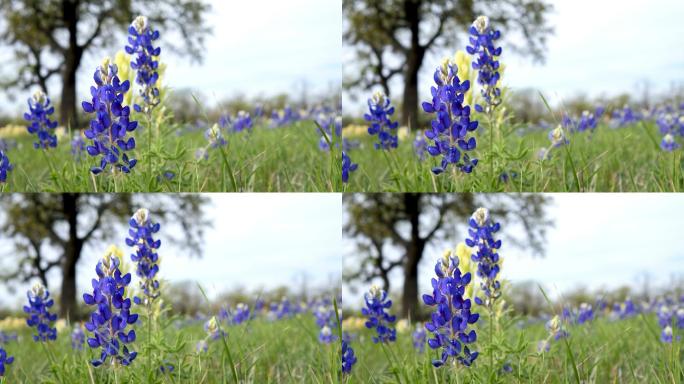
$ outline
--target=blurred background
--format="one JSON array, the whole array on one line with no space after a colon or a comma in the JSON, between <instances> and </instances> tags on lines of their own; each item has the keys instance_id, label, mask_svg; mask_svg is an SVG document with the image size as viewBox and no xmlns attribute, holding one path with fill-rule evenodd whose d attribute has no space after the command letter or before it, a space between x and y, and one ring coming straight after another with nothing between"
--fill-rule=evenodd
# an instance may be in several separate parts
<instances>
[{"instance_id":1,"label":"blurred background","mask_svg":"<svg viewBox=\"0 0 684 384\"><path fill-rule=\"evenodd\" d=\"M25 293L35 282L43 282L50 290L60 314L81 312L82 294L90 288L90 280L95 277L95 266L111 243L124 250L124 258L135 273L130 257L132 249L125 244L129 219L138 208L149 207L152 220L161 223L161 230L155 238L161 239L159 275L163 281L164 301L170 302L175 312L191 315L242 302L253 304L258 297L266 303L279 301L284 297L305 302L310 299L338 295L341 283L340 232L341 205L339 194L240 194L98 194L90 195L68 194L17 194L0 196L0 298L0 316L20 311L26 299ZM197 285L202 285L211 303L206 301Z\"/></svg>"},{"instance_id":2,"label":"blurred background","mask_svg":"<svg viewBox=\"0 0 684 384\"><path fill-rule=\"evenodd\" d=\"M234 113L240 109L251 111L258 105L270 110L291 106L295 108L323 104L338 105L341 85L341 6L339 0L296 0L285 2L274 0L257 0L248 2L193 0L124 1L120 0L67 2L52 0L0 0L0 128L12 123L23 125L20 116L26 108L26 99L38 89L44 89L56 106L56 117L61 125L79 118L81 114L80 102L87 96L94 70L105 56L113 57L125 47L128 26L136 15L148 16L153 27L160 31L161 63L167 67L161 82L173 90L168 105L172 108L176 119L192 123L206 112L212 120L222 113ZM193 94L201 103L200 107L193 99Z\"/></svg>"},{"instance_id":3,"label":"blurred background","mask_svg":"<svg viewBox=\"0 0 684 384\"><path fill-rule=\"evenodd\" d=\"M548 111L538 93L543 92L552 108L575 115L600 104L610 110L628 104L635 110L648 109L659 103L684 100L684 58L678 38L684 31L679 19L684 12L684 3L677 0L658 0L645 4L639 1L601 2L562 0L513 0L507 1L471 0L423 0L406 3L402 1L344 0L343 13L344 110L347 123L363 117L366 101L375 90L384 91L398 108L397 116L402 126L417 127L424 117L418 103L429 98L433 72L443 57L453 57L457 50L465 50L468 40L468 28L479 14L490 16L492 27L501 30L503 53L500 59L504 66L503 85L510 88L505 107L514 114L516 122L537 123L545 118L549 122Z\"/></svg>"},{"instance_id":4,"label":"blurred background","mask_svg":"<svg viewBox=\"0 0 684 384\"><path fill-rule=\"evenodd\" d=\"M503 259L501 277L504 281L504 299L519 314L538 315L549 306L541 291L541 286L553 302L575 308L581 303L596 303L599 299L610 305L630 299L644 303L664 294L675 294L678 298L684 291L684 255L680 235L684 213L684 194L565 194L347 194L343 197L343 294L345 308L357 310L364 305L363 294L374 284L384 287L395 301L394 311L404 316L418 317L425 312L420 296L431 291L430 281L434 274L434 265L446 249L453 249L467 237L467 220L478 207L488 208L493 219L502 224L498 236L504 243L499 253Z\"/></svg>"}]
</instances>

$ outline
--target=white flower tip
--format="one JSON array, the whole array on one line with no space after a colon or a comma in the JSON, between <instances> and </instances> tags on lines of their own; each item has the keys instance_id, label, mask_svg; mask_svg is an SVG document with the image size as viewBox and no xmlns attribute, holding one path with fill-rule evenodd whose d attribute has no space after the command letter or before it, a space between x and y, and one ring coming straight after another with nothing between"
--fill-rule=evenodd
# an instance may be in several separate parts
<instances>
[{"instance_id":1,"label":"white flower tip","mask_svg":"<svg viewBox=\"0 0 684 384\"><path fill-rule=\"evenodd\" d=\"M372 297L374 297L379 298L382 294L382 289L377 285L373 284L370 289L369 292Z\"/></svg>"},{"instance_id":2,"label":"white flower tip","mask_svg":"<svg viewBox=\"0 0 684 384\"><path fill-rule=\"evenodd\" d=\"M482 15L477 17L473 23L473 25L478 32L478 33L482 34L483 33L488 29L489 25L489 18L486 16Z\"/></svg>"},{"instance_id":3,"label":"white flower tip","mask_svg":"<svg viewBox=\"0 0 684 384\"><path fill-rule=\"evenodd\" d=\"M143 225L147 222L149 215L149 210L145 208L141 208L137 210L133 216L133 218L136 222L139 225Z\"/></svg>"},{"instance_id":4,"label":"white flower tip","mask_svg":"<svg viewBox=\"0 0 684 384\"><path fill-rule=\"evenodd\" d=\"M374 104L380 106L384 105L386 96L385 95L382 91L378 91L374 92L371 98L373 103Z\"/></svg>"},{"instance_id":5,"label":"white flower tip","mask_svg":"<svg viewBox=\"0 0 684 384\"><path fill-rule=\"evenodd\" d=\"M487 209L482 207L480 207L474 212L472 217L478 225L479 226L481 227L485 225L489 218L489 213Z\"/></svg>"},{"instance_id":6,"label":"white flower tip","mask_svg":"<svg viewBox=\"0 0 684 384\"><path fill-rule=\"evenodd\" d=\"M140 34L146 29L148 24L148 20L147 17L140 15L135 18L131 24L136 31Z\"/></svg>"},{"instance_id":7,"label":"white flower tip","mask_svg":"<svg viewBox=\"0 0 684 384\"><path fill-rule=\"evenodd\" d=\"M40 283L36 283L32 286L31 291L32 295L35 297L43 297L43 296L45 292L45 287Z\"/></svg>"},{"instance_id":8,"label":"white flower tip","mask_svg":"<svg viewBox=\"0 0 684 384\"><path fill-rule=\"evenodd\" d=\"M35 104L44 104L45 101L47 97L45 93L41 90L37 90L32 96L32 98Z\"/></svg>"}]
</instances>

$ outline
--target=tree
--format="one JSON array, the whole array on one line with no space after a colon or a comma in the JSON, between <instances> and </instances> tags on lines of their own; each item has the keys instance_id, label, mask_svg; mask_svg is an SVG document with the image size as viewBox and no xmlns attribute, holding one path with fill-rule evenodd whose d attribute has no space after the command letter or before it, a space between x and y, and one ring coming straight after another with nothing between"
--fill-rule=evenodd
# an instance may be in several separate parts
<instances>
[{"instance_id":1,"label":"tree","mask_svg":"<svg viewBox=\"0 0 684 384\"><path fill-rule=\"evenodd\" d=\"M446 55L455 53L458 42L465 49L467 30L478 14L487 15L507 40L505 52L512 51L531 56L537 61L543 58L545 38L552 30L547 24L546 16L552 7L542 0L504 0L498 1L478 0L343 0L343 11L347 22L343 36L344 42L356 49L355 74L346 80L346 87L368 90L380 84L386 94L390 95L390 80L398 76L404 80L401 123L416 128L418 109L418 76L426 55L446 50ZM522 41L521 45L513 42Z\"/></svg>"},{"instance_id":2,"label":"tree","mask_svg":"<svg viewBox=\"0 0 684 384\"><path fill-rule=\"evenodd\" d=\"M76 271L78 261L86 248L92 246L94 251L100 253L104 251L103 244L112 239L122 243L127 233L128 220L138 208L147 207L156 220L163 224L164 242L169 241L192 255L200 255L204 230L209 224L202 215L202 208L206 201L199 195L59 194L16 194L0 196L0 205L4 214L0 219L0 232L8 239L12 239L14 250L9 256L3 255L10 260L9 265L17 265L14 270L0 272L0 281L29 281L36 278L48 287L47 274L54 269L61 270L62 277L60 297L60 316L76 315L77 302ZM176 224L183 235L179 238L174 238L165 229Z\"/></svg>"},{"instance_id":3,"label":"tree","mask_svg":"<svg viewBox=\"0 0 684 384\"><path fill-rule=\"evenodd\" d=\"M345 281L359 281L366 284L377 279L382 280L385 290L390 291L390 274L397 269L403 273L402 305L401 316L416 316L418 307L418 267L428 245L443 241L450 241L454 246L465 239L465 228L469 218L478 207L487 207L492 215L504 228L501 233L507 247L527 248L534 256L543 254L546 228L553 224L546 216L545 208L549 199L540 194L421 194L407 193L403 194L344 194L343 202L348 214L348 219L343 228L344 236L357 245L354 253L359 260L358 267L345 272ZM517 225L522 228L523 237L514 236L510 228Z\"/></svg>"},{"instance_id":4,"label":"tree","mask_svg":"<svg viewBox=\"0 0 684 384\"><path fill-rule=\"evenodd\" d=\"M125 42L123 34L136 15L146 15L154 27L160 29L162 37L168 41L163 45L178 53L187 55L193 60L201 60L205 35L211 31L204 24L204 16L210 7L201 0L166 0L148 1L112 0L99 1L91 0L0 0L0 43L12 46L15 55L5 65L12 63L18 67L16 75L0 82L3 88L28 89L37 85L48 95L47 82L54 76L61 77L60 121L62 125L77 125L76 116L77 96L76 87L77 73L84 55L92 50L117 46L123 49Z\"/></svg>"}]
</instances>

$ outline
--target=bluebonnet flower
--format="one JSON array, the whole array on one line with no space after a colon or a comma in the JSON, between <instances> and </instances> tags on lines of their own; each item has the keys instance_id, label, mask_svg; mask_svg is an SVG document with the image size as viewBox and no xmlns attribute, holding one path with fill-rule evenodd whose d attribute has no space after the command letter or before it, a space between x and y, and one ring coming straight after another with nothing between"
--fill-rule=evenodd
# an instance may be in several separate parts
<instances>
[{"instance_id":1,"label":"bluebonnet flower","mask_svg":"<svg viewBox=\"0 0 684 384\"><path fill-rule=\"evenodd\" d=\"M332 334L331 328L336 327L336 319L334 307L327 305L323 304L318 306L314 309L313 314L315 318L316 324L320 329L319 336L319 342L328 344L337 339L337 337Z\"/></svg>"},{"instance_id":2,"label":"bluebonnet flower","mask_svg":"<svg viewBox=\"0 0 684 384\"><path fill-rule=\"evenodd\" d=\"M216 340L224 336L225 336L225 332L220 329L217 318L213 315L204 325L204 329L208 336L212 340Z\"/></svg>"},{"instance_id":3,"label":"bluebonnet flower","mask_svg":"<svg viewBox=\"0 0 684 384\"><path fill-rule=\"evenodd\" d=\"M432 168L433 174L439 174L445 171L449 164L453 164L466 174L472 172L473 167L477 165L478 159L470 157L466 152L476 149L476 137L468 137L468 133L478 128L478 121L470 121L470 106L463 105L465 92L469 90L470 84L469 79L461 82L457 75L458 67L451 61L446 58L434 73L434 80L437 86L431 86L432 102L422 102L422 107L425 112L437 114L431 123L431 127L425 131L426 137L434 143L426 148L431 156L442 156L441 166Z\"/></svg>"},{"instance_id":4,"label":"bluebonnet flower","mask_svg":"<svg viewBox=\"0 0 684 384\"><path fill-rule=\"evenodd\" d=\"M662 139L660 146L662 150L670 152L680 147L680 146L675 140L673 135L669 133L662 138Z\"/></svg>"},{"instance_id":5,"label":"bluebonnet flower","mask_svg":"<svg viewBox=\"0 0 684 384\"><path fill-rule=\"evenodd\" d=\"M673 339L680 340L680 335L674 338L673 331L673 323L678 323L677 327L681 329L683 324L681 324L684 317L684 311L679 310L677 314L679 319L675 318L675 313L673 309L665 305L661 305L657 312L658 323L662 329L661 334L661 341L665 343L672 343Z\"/></svg>"},{"instance_id":6,"label":"bluebonnet flower","mask_svg":"<svg viewBox=\"0 0 684 384\"><path fill-rule=\"evenodd\" d=\"M251 130L253 126L252 118L251 118L249 113L241 110L238 111L234 122L232 126L234 132L240 132L244 130Z\"/></svg>"},{"instance_id":7,"label":"bluebonnet flower","mask_svg":"<svg viewBox=\"0 0 684 384\"><path fill-rule=\"evenodd\" d=\"M226 145L227 143L222 134L220 128L217 123L208 128L205 132L205 137L209 143L210 147L215 148Z\"/></svg>"},{"instance_id":8,"label":"bluebonnet flower","mask_svg":"<svg viewBox=\"0 0 684 384\"><path fill-rule=\"evenodd\" d=\"M13 170L13 166L10 162L8 157L7 157L6 153L1 150L0 151L0 183L6 182L7 177L9 172Z\"/></svg>"},{"instance_id":9,"label":"bluebonnet flower","mask_svg":"<svg viewBox=\"0 0 684 384\"><path fill-rule=\"evenodd\" d=\"M207 160L209 156L209 152L208 152L207 148L201 147L202 148L198 148L195 152L195 159L199 161L200 160Z\"/></svg>"},{"instance_id":10,"label":"bluebonnet flower","mask_svg":"<svg viewBox=\"0 0 684 384\"><path fill-rule=\"evenodd\" d=\"M485 296L484 302L480 297L475 297L475 302L480 305L485 305L490 308L495 300L500 296L500 283L497 277L500 270L500 258L497 252L501 245L501 240L494 240L494 234L500 230L500 223L494 223L490 217L489 212L486 208L478 208L473 214L469 221L469 237L465 242L468 247L475 248L476 252L472 254L471 259L478 264L477 274L482 280L480 285Z\"/></svg>"},{"instance_id":11,"label":"bluebonnet flower","mask_svg":"<svg viewBox=\"0 0 684 384\"><path fill-rule=\"evenodd\" d=\"M208 344L206 340L199 340L196 345L196 349L197 353L203 352L207 352L208 350Z\"/></svg>"},{"instance_id":12,"label":"bluebonnet flower","mask_svg":"<svg viewBox=\"0 0 684 384\"><path fill-rule=\"evenodd\" d=\"M156 276L159 270L157 251L161 244L161 240L154 240L153 235L159 231L160 227L160 223L153 223L150 218L149 212L145 207L137 210L133 216L129 221L129 237L126 238L126 244L130 247L135 247L135 254L131 254L132 261L136 263L136 274L140 279L139 285L144 297L134 297L134 302L138 305L143 304L147 306L159 296L159 283Z\"/></svg>"},{"instance_id":13,"label":"bluebonnet flower","mask_svg":"<svg viewBox=\"0 0 684 384\"><path fill-rule=\"evenodd\" d=\"M72 332L71 339L71 343L72 349L77 350L82 350L85 343L85 337L86 337L84 332L80 325L76 325L78 326L75 326Z\"/></svg>"},{"instance_id":14,"label":"bluebonnet flower","mask_svg":"<svg viewBox=\"0 0 684 384\"><path fill-rule=\"evenodd\" d=\"M478 16L469 29L470 37L470 45L465 48L469 55L477 55L476 59L472 63L472 68L478 71L478 82L482 87L481 92L486 104L485 109L476 104L475 109L479 112L485 111L489 113L498 105L501 103L501 91L497 86L500 76L499 70L500 62L496 59L502 54L502 47L495 47L495 41L499 39L501 35L500 31L490 28L488 16Z\"/></svg>"},{"instance_id":15,"label":"bluebonnet flower","mask_svg":"<svg viewBox=\"0 0 684 384\"><path fill-rule=\"evenodd\" d=\"M677 124L676 118L672 113L664 112L656 119L656 123L658 126L661 134L665 135L666 134L673 133Z\"/></svg>"},{"instance_id":16,"label":"bluebonnet flower","mask_svg":"<svg viewBox=\"0 0 684 384\"><path fill-rule=\"evenodd\" d=\"M271 117L271 123L272 127L280 127L291 124L298 121L300 119L300 115L289 106L285 106L283 110L273 110Z\"/></svg>"},{"instance_id":17,"label":"bluebonnet flower","mask_svg":"<svg viewBox=\"0 0 684 384\"><path fill-rule=\"evenodd\" d=\"M417 323L414 331L412 335L413 343L414 348L418 350L420 354L424 352L425 346L427 339L427 334L425 328L423 324Z\"/></svg>"},{"instance_id":18,"label":"bluebonnet flower","mask_svg":"<svg viewBox=\"0 0 684 384\"><path fill-rule=\"evenodd\" d=\"M392 326L397 317L392 315L385 311L390 309L392 305L392 301L388 299L388 293L377 286L373 285L370 289L364 296L366 306L362 310L362 314L368 318L365 324L366 328L375 330L377 335L372 337L373 343L386 343L396 341L396 331Z\"/></svg>"},{"instance_id":19,"label":"bluebonnet flower","mask_svg":"<svg viewBox=\"0 0 684 384\"><path fill-rule=\"evenodd\" d=\"M642 120L642 116L638 112L634 112L628 105L625 105L622 110L615 110L613 113L613 118L617 123L618 127L623 127L637 122Z\"/></svg>"},{"instance_id":20,"label":"bluebonnet flower","mask_svg":"<svg viewBox=\"0 0 684 384\"><path fill-rule=\"evenodd\" d=\"M538 353L549 352L551 344L550 343L548 340L540 340L537 344L537 351Z\"/></svg>"},{"instance_id":21,"label":"bluebonnet flower","mask_svg":"<svg viewBox=\"0 0 684 384\"><path fill-rule=\"evenodd\" d=\"M17 341L18 337L17 333L10 333L4 332L0 330L0 345L9 343L11 341Z\"/></svg>"},{"instance_id":22,"label":"bluebonnet flower","mask_svg":"<svg viewBox=\"0 0 684 384\"><path fill-rule=\"evenodd\" d=\"M28 327L36 327L37 334L33 336L34 341L45 342L49 340L56 340L57 334L56 328L51 328L51 326L57 319L57 315L49 313L49 309L54 305L54 301L50 297L49 292L41 283L37 283L27 292L28 306L24 306L24 312L28 314L27 323Z\"/></svg>"},{"instance_id":23,"label":"bluebonnet flower","mask_svg":"<svg viewBox=\"0 0 684 384\"><path fill-rule=\"evenodd\" d=\"M425 154L427 150L427 143L425 139L424 135L421 131L417 131L416 134L413 145L414 147L414 152L420 161L423 161L425 158Z\"/></svg>"},{"instance_id":24,"label":"bluebonnet flower","mask_svg":"<svg viewBox=\"0 0 684 384\"><path fill-rule=\"evenodd\" d=\"M352 143L347 140L342 138L342 117L338 115L328 115L324 113L321 113L316 117L315 121L324 132L328 139L335 142L335 146L339 148L339 140L342 139L342 145L343 150L346 151L352 147ZM320 135L319 144L319 149L326 151L330 149L328 142L319 129L318 131Z\"/></svg>"},{"instance_id":25,"label":"bluebonnet flower","mask_svg":"<svg viewBox=\"0 0 684 384\"><path fill-rule=\"evenodd\" d=\"M548 137L551 142L551 147L554 148L569 144L569 141L566 136L564 128L560 125L555 128L549 132Z\"/></svg>"},{"instance_id":26,"label":"bluebonnet flower","mask_svg":"<svg viewBox=\"0 0 684 384\"><path fill-rule=\"evenodd\" d=\"M94 335L87 340L89 346L94 349L101 348L100 358L90 362L96 367L105 363L108 357L112 357L112 362L127 366L132 363L137 356L137 352L130 351L127 345L135 341L137 333L132 329L126 334L126 326L136 324L139 315L130 313L131 299L125 297L125 291L131 280L131 273L126 273L123 277L119 268L120 260L117 254L123 253L114 247L110 247L106 252L103 258L97 263L96 270L98 278L92 280L93 294L85 293L83 297L85 304L89 306L96 306L96 310L92 313L89 321L85 323L86 329Z\"/></svg>"},{"instance_id":27,"label":"bluebonnet flower","mask_svg":"<svg viewBox=\"0 0 684 384\"><path fill-rule=\"evenodd\" d=\"M620 319L623 319L635 316L637 313L637 309L632 300L628 298L624 303L620 304L616 304L617 308L614 308L618 314Z\"/></svg>"},{"instance_id":28,"label":"bluebonnet flower","mask_svg":"<svg viewBox=\"0 0 684 384\"><path fill-rule=\"evenodd\" d=\"M108 164L124 173L128 173L136 166L137 160L129 157L126 152L135 148L135 140L132 136L126 140L127 132L131 132L137 128L137 121L130 121L130 107L122 106L124 95L129 89L130 85L128 79L121 83L117 76L118 68L107 57L94 73L94 81L98 87L91 86L90 91L92 98L91 102L82 101L83 110L88 114L95 113L95 118L91 120L89 129L85 131L85 137L94 142L86 148L88 154L94 157L101 156L100 165L91 168L92 174L98 174L105 170Z\"/></svg>"},{"instance_id":29,"label":"bluebonnet flower","mask_svg":"<svg viewBox=\"0 0 684 384\"><path fill-rule=\"evenodd\" d=\"M159 367L160 371L162 374L169 373L173 373L175 369L174 365L173 365L167 361L163 361L161 366Z\"/></svg>"},{"instance_id":30,"label":"bluebonnet flower","mask_svg":"<svg viewBox=\"0 0 684 384\"><path fill-rule=\"evenodd\" d=\"M54 112L54 107L50 105L50 100L44 92L39 90L32 97L28 99L29 113L24 113L24 119L31 124L27 127L28 133L37 135L38 141L33 144L35 149L45 149L57 147L57 137L54 133L54 130L57 126L57 121L51 121L50 117Z\"/></svg>"},{"instance_id":31,"label":"bluebonnet flower","mask_svg":"<svg viewBox=\"0 0 684 384\"><path fill-rule=\"evenodd\" d=\"M589 130L593 132L597 128L599 120L602 115L604 111L604 107L597 107L595 112L591 112L584 110L580 116L579 119L575 120L571 118L566 114L563 115L561 123L561 126L570 132L575 131L581 132Z\"/></svg>"},{"instance_id":32,"label":"bluebonnet flower","mask_svg":"<svg viewBox=\"0 0 684 384\"><path fill-rule=\"evenodd\" d=\"M378 135L379 143L375 143L375 148L378 149L388 150L392 148L396 148L398 144L398 138L397 134L398 122L392 122L391 117L394 113L395 109L391 104L390 99L381 92L374 92L372 97L368 99L369 113L364 115L365 120L369 122L368 133L372 135Z\"/></svg>"},{"instance_id":33,"label":"bluebonnet flower","mask_svg":"<svg viewBox=\"0 0 684 384\"><path fill-rule=\"evenodd\" d=\"M70 154L74 157L75 161L80 162L86 150L86 144L84 139L80 132L76 132L73 136L71 143L71 147Z\"/></svg>"},{"instance_id":34,"label":"bluebonnet flower","mask_svg":"<svg viewBox=\"0 0 684 384\"><path fill-rule=\"evenodd\" d=\"M250 311L249 306L243 303L237 303L235 311L232 317L231 321L234 325L238 325L244 322L250 318Z\"/></svg>"},{"instance_id":35,"label":"bluebonnet flower","mask_svg":"<svg viewBox=\"0 0 684 384\"><path fill-rule=\"evenodd\" d=\"M433 290L432 295L424 294L422 298L424 303L429 306L436 306L430 321L425 324L425 328L434 335L427 342L431 349L442 349L441 358L432 361L433 366L439 367L447 363L450 357L466 366L470 366L477 357L479 352L472 352L467 345L476 341L477 335L474 329L467 332L468 324L475 324L479 318L479 314L471 312L471 302L469 298L464 298L466 287L471 282L471 276L469 272L462 274L459 268L459 258L453 256L451 251L446 251L441 259L437 261L434 268L437 278L431 278Z\"/></svg>"},{"instance_id":36,"label":"bluebonnet flower","mask_svg":"<svg viewBox=\"0 0 684 384\"><path fill-rule=\"evenodd\" d=\"M158 30L152 30L149 25L147 17L143 16L137 16L128 29L129 34L128 41L129 45L124 46L126 53L136 56L131 60L131 68L137 71L136 78L136 83L141 86L140 95L143 100L143 105L134 104L134 109L138 112L142 112L149 114L154 107L159 104L159 91L156 86L159 76L157 71L159 64L158 57L160 54L160 47L154 47L153 42L158 39L160 35Z\"/></svg>"},{"instance_id":37,"label":"bluebonnet flower","mask_svg":"<svg viewBox=\"0 0 684 384\"><path fill-rule=\"evenodd\" d=\"M577 322L578 324L582 324L586 322L594 320L594 313L593 309L591 305L586 303L581 303L579 307L578 315L577 318Z\"/></svg>"},{"instance_id":38,"label":"bluebonnet flower","mask_svg":"<svg viewBox=\"0 0 684 384\"><path fill-rule=\"evenodd\" d=\"M231 116L227 114L224 114L220 116L218 122L219 126L223 129L227 129L232 123L232 121Z\"/></svg>"},{"instance_id":39,"label":"bluebonnet flower","mask_svg":"<svg viewBox=\"0 0 684 384\"><path fill-rule=\"evenodd\" d=\"M343 150L342 155L342 179L343 183L348 183L349 173L354 171L358 168L358 164L356 163L352 163L351 159Z\"/></svg>"},{"instance_id":40,"label":"bluebonnet flower","mask_svg":"<svg viewBox=\"0 0 684 384\"><path fill-rule=\"evenodd\" d=\"M294 307L286 297L282 297L280 303L272 303L270 308L278 320L283 318L292 317L296 311L293 307Z\"/></svg>"},{"instance_id":41,"label":"bluebonnet flower","mask_svg":"<svg viewBox=\"0 0 684 384\"><path fill-rule=\"evenodd\" d=\"M353 350L344 339L342 342L342 374L350 374L353 366L357 361L356 357Z\"/></svg>"},{"instance_id":42,"label":"bluebonnet flower","mask_svg":"<svg viewBox=\"0 0 684 384\"><path fill-rule=\"evenodd\" d=\"M8 356L6 351L1 347L0 348L0 377L1 377L5 376L6 366L12 364L14 360L14 357L10 356Z\"/></svg>"},{"instance_id":43,"label":"bluebonnet flower","mask_svg":"<svg viewBox=\"0 0 684 384\"><path fill-rule=\"evenodd\" d=\"M333 334L331 328L326 325L320 330L319 337L319 342L325 344L330 344L337 339Z\"/></svg>"},{"instance_id":44,"label":"bluebonnet flower","mask_svg":"<svg viewBox=\"0 0 684 384\"><path fill-rule=\"evenodd\" d=\"M551 337L555 340L559 340L563 338L567 338L569 335L562 319L557 315L556 315L548 321L545 326Z\"/></svg>"}]
</instances>

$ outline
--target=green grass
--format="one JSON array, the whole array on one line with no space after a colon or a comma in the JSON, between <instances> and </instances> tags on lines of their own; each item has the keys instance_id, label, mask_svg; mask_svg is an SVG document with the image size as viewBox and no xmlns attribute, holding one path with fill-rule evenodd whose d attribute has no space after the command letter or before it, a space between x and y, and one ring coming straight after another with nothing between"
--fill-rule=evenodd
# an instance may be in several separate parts
<instances>
[{"instance_id":1,"label":"green grass","mask_svg":"<svg viewBox=\"0 0 684 384\"><path fill-rule=\"evenodd\" d=\"M98 160L85 154L81 162L75 162L70 152L70 141L68 137L61 138L57 148L46 151L33 149L33 137L23 136L18 139L19 147L9 150L7 154L15 168L10 174L6 183L0 185L0 190L6 192L187 192L238 191L332 191L341 189L341 162L339 154L319 150L320 133L312 121L302 121L289 126L273 129L263 126L257 126L251 134L247 132L224 134L228 144L221 149L209 149L209 160L195 160L195 151L208 144L202 132L185 133L179 136L175 133L182 127L172 121L166 120L159 125L158 129L138 128L134 133L136 144L133 157L139 161L131 174L106 172L95 176L89 171L90 167L99 164ZM162 176L167 170L176 174L171 181ZM140 119L140 124L145 125L144 119Z\"/></svg>"},{"instance_id":2,"label":"green grass","mask_svg":"<svg viewBox=\"0 0 684 384\"><path fill-rule=\"evenodd\" d=\"M373 148L373 137L366 135L360 138L361 147L349 152L352 161L359 164L359 169L350 175L349 182L345 187L345 191L411 191L434 192L517 192L565 192L588 191L614 192L631 191L684 191L683 168L681 150L666 153L659 148L660 135L654 123L641 123L627 127L614 129L601 124L593 135L588 132L569 134L570 145L553 149L551 158L543 161L537 159L537 153L541 147L549 147L548 132L517 133L517 127L505 124L495 130L492 141L485 122L482 129L478 129L477 139L478 147L474 152L480 162L471 174L465 174L451 167L449 171L437 176L432 174L431 168L439 164L440 159L431 157L426 152L426 158L422 163L413 152L414 132L400 142L399 147L387 156ZM500 177L503 172L517 174L507 182L503 182Z\"/></svg>"},{"instance_id":3,"label":"green grass","mask_svg":"<svg viewBox=\"0 0 684 384\"><path fill-rule=\"evenodd\" d=\"M520 327L516 325L518 320L507 316L500 320L493 338L494 368L489 364L488 327L487 315L483 314L475 328L478 333L478 340L470 347L481 352L472 368L450 364L434 369L430 360L437 358L437 353L426 345L425 352L421 354L413 348L411 332L399 332L396 342L385 347L388 353L384 353L381 345L372 344L370 331L363 329L351 343L358 360L347 379L348 383L567 383L680 383L684 379L682 341L673 345L660 342L659 337L660 329L653 314L617 321L600 318L590 323L569 326L570 338L551 342L550 352L537 354L537 342L547 337L547 333L542 324ZM510 364L512 371L505 374L502 369L504 363Z\"/></svg>"},{"instance_id":4,"label":"green grass","mask_svg":"<svg viewBox=\"0 0 684 384\"><path fill-rule=\"evenodd\" d=\"M14 364L7 366L5 381L0 378L0 383L191 383L236 383L235 376L240 383L330 383L339 381L340 361L339 344L322 345L318 341L318 329L311 314L306 313L291 319L272 321L260 318L235 326L222 325L222 329L226 332L225 345L221 340L209 341L208 353L196 353L195 348L196 342L207 337L200 322L178 328L170 318L154 322L156 329L149 340L144 319L135 325L137 339L132 345L139 355L130 367L106 365L95 368L88 361L100 356L86 345L83 351L72 350L70 342L70 327L60 332L57 340L47 344L48 351L32 340L30 331L26 329L20 333L20 340L3 345L8 354L15 357ZM163 362L174 365L174 371L169 374L162 374L159 369ZM47 354L53 356L54 364Z\"/></svg>"}]
</instances>

